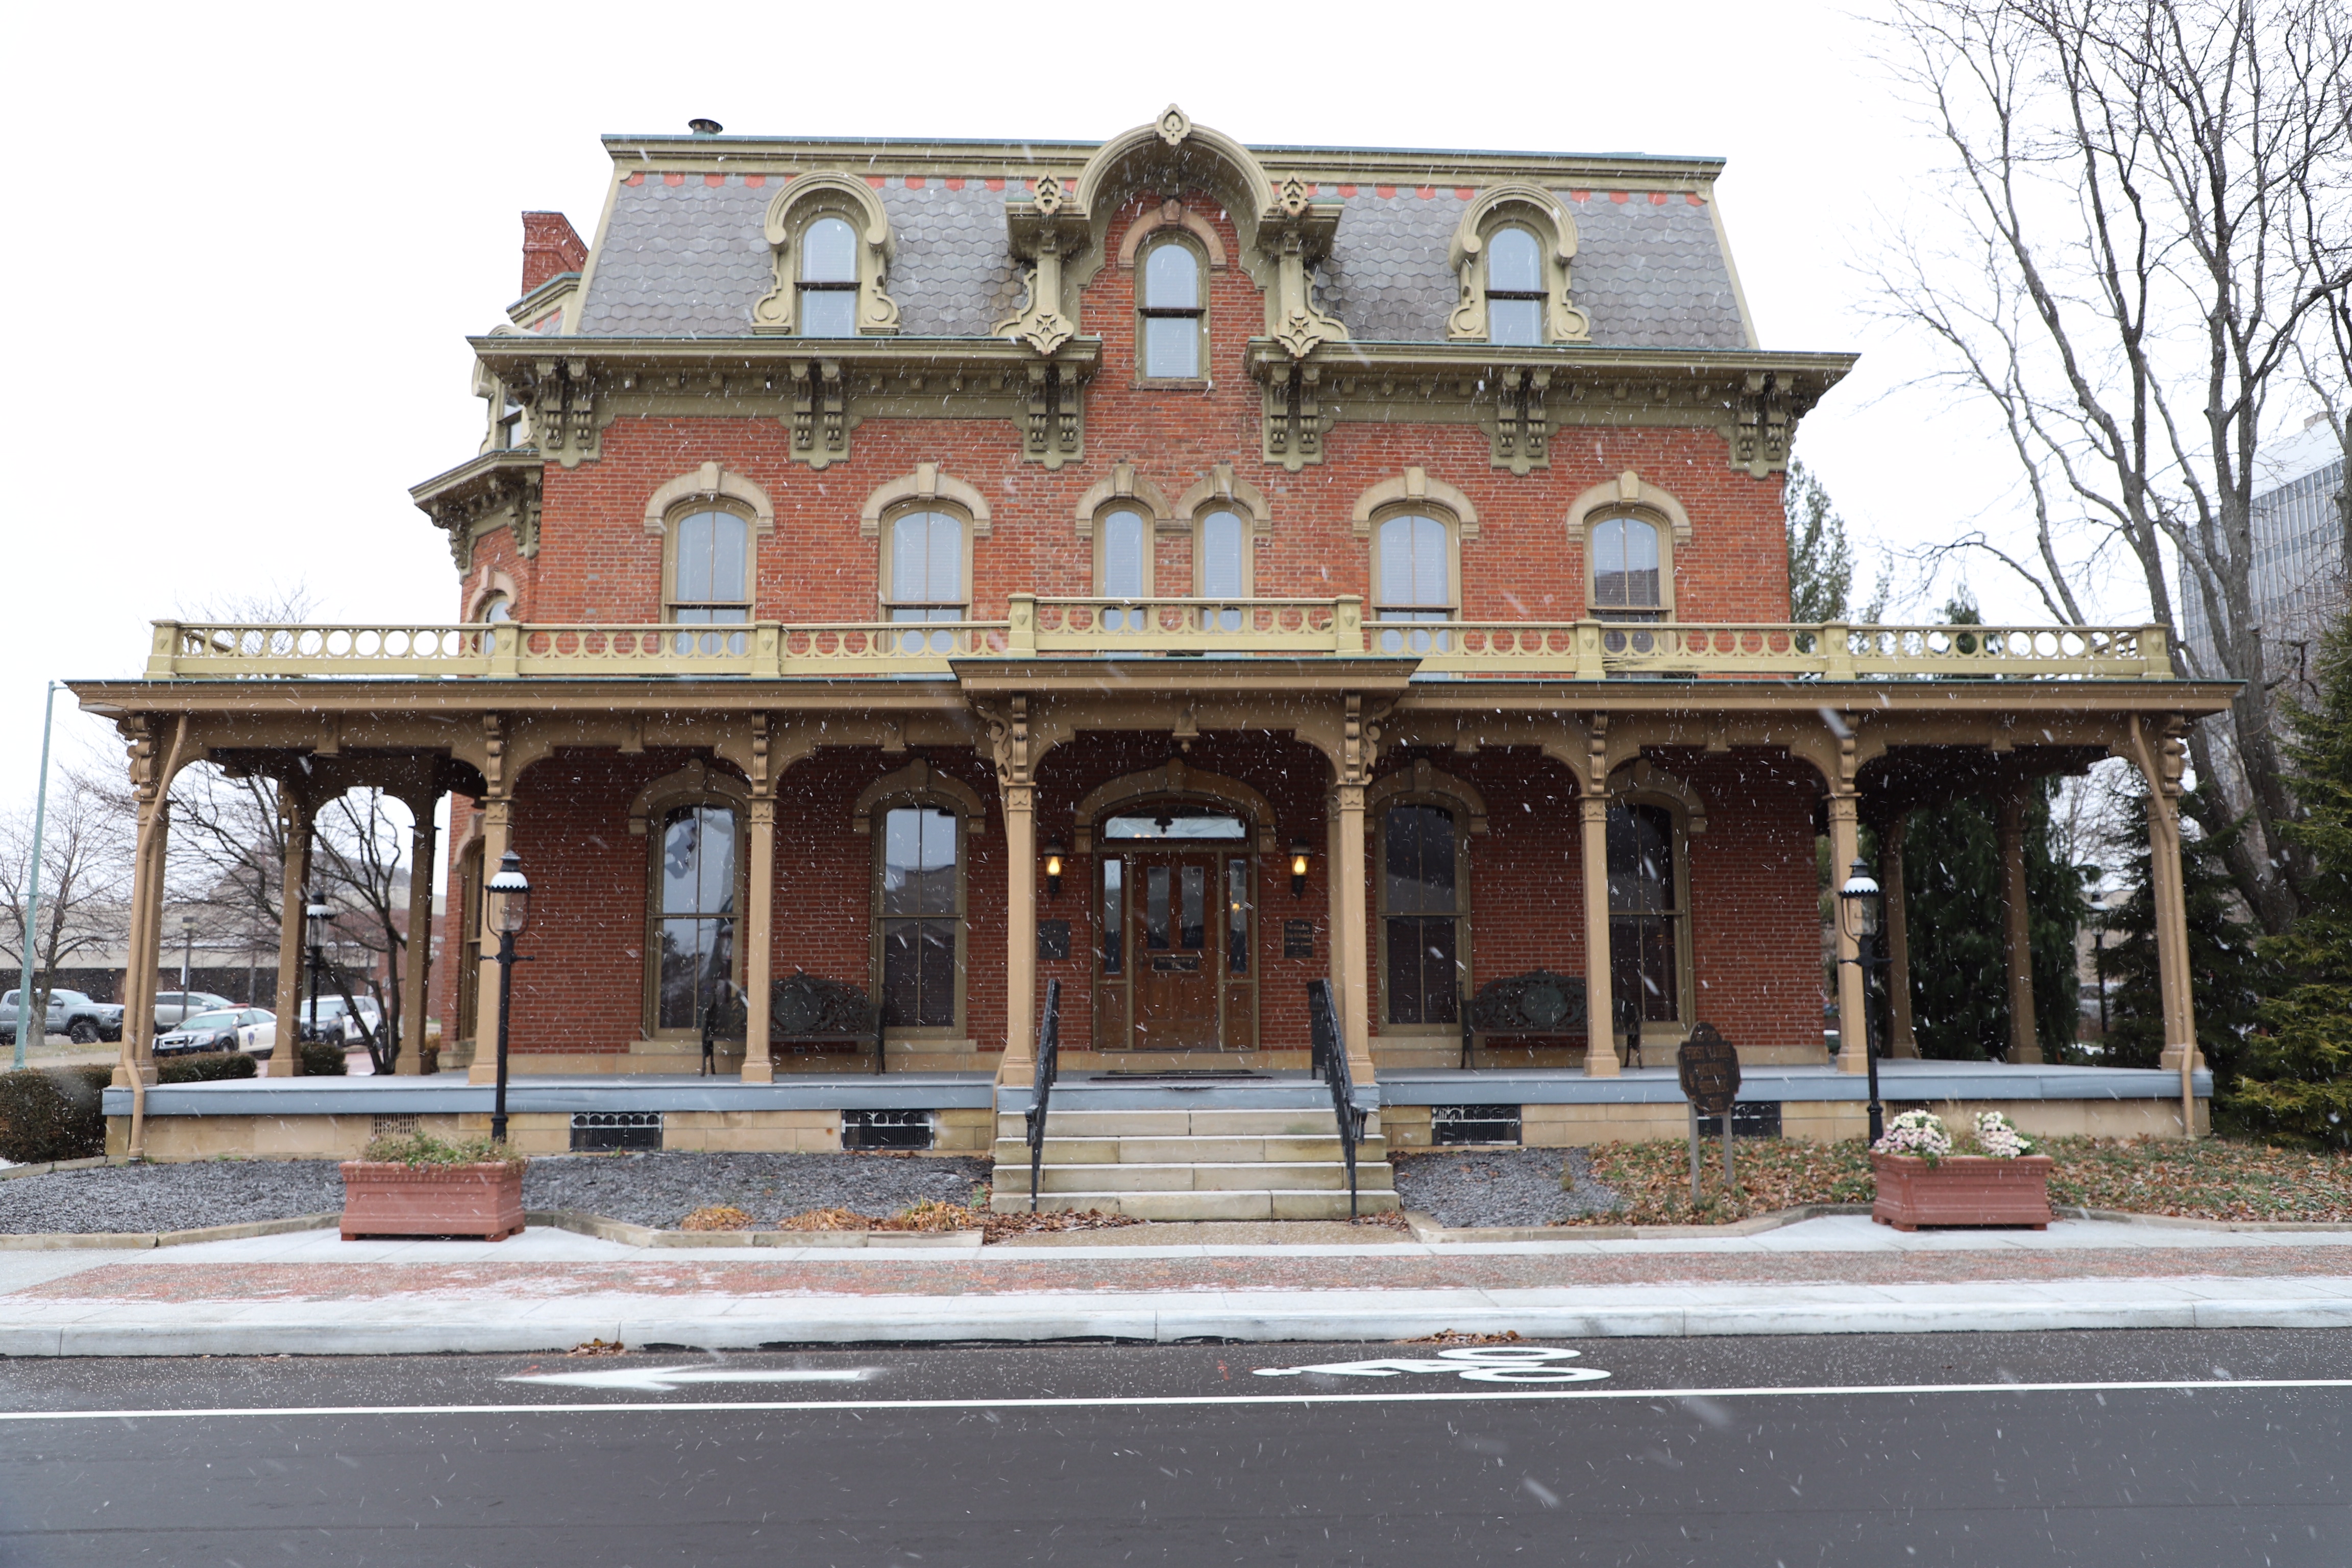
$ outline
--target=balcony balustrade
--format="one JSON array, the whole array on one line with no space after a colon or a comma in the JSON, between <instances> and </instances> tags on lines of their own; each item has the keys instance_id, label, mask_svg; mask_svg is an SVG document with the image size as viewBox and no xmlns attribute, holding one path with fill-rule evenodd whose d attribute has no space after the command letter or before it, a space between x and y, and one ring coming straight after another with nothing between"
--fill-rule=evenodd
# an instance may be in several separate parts
<instances>
[{"instance_id":1,"label":"balcony balustrade","mask_svg":"<svg viewBox=\"0 0 2352 1568\"><path fill-rule=\"evenodd\" d=\"M148 679L452 678L511 679L642 677L775 679L950 675L956 660L1201 657L1345 658L1413 660L1417 674L1508 679L1702 678L1849 681L1947 679L2168 679L2173 674L2161 626L2107 627L1492 621L1366 621L1361 599L1104 599L1012 595L1005 618L952 622L751 623L715 626L509 623L460 626L264 624L156 621Z\"/></svg>"}]
</instances>

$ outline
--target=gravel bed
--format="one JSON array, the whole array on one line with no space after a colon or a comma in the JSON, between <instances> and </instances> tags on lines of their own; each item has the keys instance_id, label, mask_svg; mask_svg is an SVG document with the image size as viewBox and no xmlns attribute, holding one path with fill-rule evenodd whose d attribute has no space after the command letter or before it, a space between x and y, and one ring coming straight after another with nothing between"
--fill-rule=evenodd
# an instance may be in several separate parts
<instances>
[{"instance_id":1,"label":"gravel bed","mask_svg":"<svg viewBox=\"0 0 2352 1568\"><path fill-rule=\"evenodd\" d=\"M336 1161L256 1161L146 1164L56 1172L0 1182L0 1233L145 1233L192 1229L341 1211L344 1193Z\"/></svg>"},{"instance_id":2,"label":"gravel bed","mask_svg":"<svg viewBox=\"0 0 2352 1568\"><path fill-rule=\"evenodd\" d=\"M1618 1194L1592 1180L1589 1152L1583 1149L1533 1149L1428 1152L1393 1155L1394 1185L1405 1208L1425 1214L1447 1228L1538 1226L1574 1215L1611 1212L1622 1205ZM1572 1174L1572 1186L1562 1187L1563 1170Z\"/></svg>"},{"instance_id":3,"label":"gravel bed","mask_svg":"<svg viewBox=\"0 0 2352 1568\"><path fill-rule=\"evenodd\" d=\"M658 1228L674 1228L685 1215L706 1205L730 1205L750 1212L760 1229L813 1209L836 1206L881 1219L926 1198L968 1204L975 1185L988 1183L992 1163L980 1158L896 1156L877 1153L783 1153L677 1152L614 1154L536 1160L525 1170L524 1199L527 1209L570 1209Z\"/></svg>"}]
</instances>

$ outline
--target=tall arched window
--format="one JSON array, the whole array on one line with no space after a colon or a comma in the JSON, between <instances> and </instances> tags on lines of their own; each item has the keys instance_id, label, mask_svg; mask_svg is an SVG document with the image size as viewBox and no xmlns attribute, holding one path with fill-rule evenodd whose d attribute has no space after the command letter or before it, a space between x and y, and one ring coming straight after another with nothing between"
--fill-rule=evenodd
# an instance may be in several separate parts
<instances>
[{"instance_id":1,"label":"tall arched window","mask_svg":"<svg viewBox=\"0 0 2352 1568\"><path fill-rule=\"evenodd\" d=\"M1454 604L1452 537L1447 524L1435 516L1408 512L1392 515L1378 523L1375 532L1375 616L1385 621L1444 621L1452 617Z\"/></svg>"},{"instance_id":2,"label":"tall arched window","mask_svg":"<svg viewBox=\"0 0 2352 1568\"><path fill-rule=\"evenodd\" d=\"M1492 231L1486 242L1486 294L1489 341L1496 345L1538 346L1545 342L1543 317L1548 293L1543 275L1540 245L1535 235L1523 227L1507 226Z\"/></svg>"},{"instance_id":3,"label":"tall arched window","mask_svg":"<svg viewBox=\"0 0 2352 1568\"><path fill-rule=\"evenodd\" d=\"M1197 591L1202 598L1236 599L1249 596L1249 525L1234 510L1217 509L1202 515L1197 522L1195 544Z\"/></svg>"},{"instance_id":4,"label":"tall arched window","mask_svg":"<svg viewBox=\"0 0 2352 1568\"><path fill-rule=\"evenodd\" d=\"M1606 834L1612 999L1621 1012L1638 1004L1643 1024L1680 1024L1684 939L1676 834L1673 814L1663 805L1612 802L1608 814Z\"/></svg>"},{"instance_id":5,"label":"tall arched window","mask_svg":"<svg viewBox=\"0 0 2352 1568\"><path fill-rule=\"evenodd\" d=\"M483 841L476 837L459 854L457 874L456 930L457 967L455 980L457 1037L468 1040L479 1040L478 1014L481 943L485 911L482 867L484 851Z\"/></svg>"},{"instance_id":6,"label":"tall arched window","mask_svg":"<svg viewBox=\"0 0 2352 1568\"><path fill-rule=\"evenodd\" d=\"M648 953L651 960L654 1026L657 1033L682 1034L698 1029L709 1009L735 974L739 813L729 804L705 801L676 805L664 814L656 841Z\"/></svg>"},{"instance_id":7,"label":"tall arched window","mask_svg":"<svg viewBox=\"0 0 2352 1568\"><path fill-rule=\"evenodd\" d=\"M1396 1026L1449 1026L1458 1021L1458 997L1467 973L1461 930L1465 915L1466 879L1455 814L1443 805L1402 802L1388 808L1381 818L1382 875L1379 883L1386 1021Z\"/></svg>"},{"instance_id":8,"label":"tall arched window","mask_svg":"<svg viewBox=\"0 0 2352 1568\"><path fill-rule=\"evenodd\" d=\"M799 334L810 337L848 337L856 335L859 279L856 235L851 224L841 217L827 216L810 223L801 237L798 289Z\"/></svg>"},{"instance_id":9,"label":"tall arched window","mask_svg":"<svg viewBox=\"0 0 2352 1568\"><path fill-rule=\"evenodd\" d=\"M1665 608L1664 552L1660 528L1638 517L1612 517L1592 524L1590 533L1592 608L1600 620L1649 621L1662 618Z\"/></svg>"},{"instance_id":10,"label":"tall arched window","mask_svg":"<svg viewBox=\"0 0 2352 1568\"><path fill-rule=\"evenodd\" d=\"M1143 258L1140 307L1141 376L1150 380L1196 380L1203 377L1205 305L1202 291L1203 266L1191 241L1171 237L1154 241Z\"/></svg>"},{"instance_id":11,"label":"tall arched window","mask_svg":"<svg viewBox=\"0 0 2352 1568\"><path fill-rule=\"evenodd\" d=\"M1152 524L1140 511L1124 506L1101 514L1096 527L1097 554L1097 597L1139 601L1149 596L1152 589ZM1140 608L1108 608L1102 612L1102 627L1107 631L1144 630L1148 613Z\"/></svg>"},{"instance_id":12,"label":"tall arched window","mask_svg":"<svg viewBox=\"0 0 2352 1568\"><path fill-rule=\"evenodd\" d=\"M893 805L882 814L874 905L875 937L884 1025L894 1029L953 1029L960 1017L963 900L960 820L952 810L930 803Z\"/></svg>"},{"instance_id":13,"label":"tall arched window","mask_svg":"<svg viewBox=\"0 0 2352 1568\"><path fill-rule=\"evenodd\" d=\"M895 622L959 621L966 618L966 525L961 516L940 509L905 511L891 521L887 530L887 579L883 588L890 619Z\"/></svg>"},{"instance_id":14,"label":"tall arched window","mask_svg":"<svg viewBox=\"0 0 2352 1568\"><path fill-rule=\"evenodd\" d=\"M694 625L741 623L750 619L750 522L740 515L727 510L704 510L674 519L669 529L671 540L670 586L667 618L675 623Z\"/></svg>"}]
</instances>

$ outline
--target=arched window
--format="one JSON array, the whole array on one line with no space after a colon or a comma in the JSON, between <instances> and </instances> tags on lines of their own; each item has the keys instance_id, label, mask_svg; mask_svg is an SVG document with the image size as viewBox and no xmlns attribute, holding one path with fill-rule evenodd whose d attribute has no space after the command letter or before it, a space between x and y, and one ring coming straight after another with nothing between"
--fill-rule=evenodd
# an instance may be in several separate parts
<instances>
[{"instance_id":1,"label":"arched window","mask_svg":"<svg viewBox=\"0 0 2352 1568\"><path fill-rule=\"evenodd\" d=\"M1239 599L1250 596L1250 526L1235 510L1221 508L1202 513L1196 521L1195 558L1196 591L1201 597L1218 599Z\"/></svg>"},{"instance_id":2,"label":"arched window","mask_svg":"<svg viewBox=\"0 0 2352 1568\"><path fill-rule=\"evenodd\" d=\"M1672 812L1663 805L1628 802L1612 802L1606 829L1612 995L1620 1014L1616 1027L1622 1033L1624 1009L1638 1005L1643 1024L1681 1025L1686 946L1677 826Z\"/></svg>"},{"instance_id":3,"label":"arched window","mask_svg":"<svg viewBox=\"0 0 2352 1568\"><path fill-rule=\"evenodd\" d=\"M851 224L842 217L827 216L810 223L801 236L798 289L799 335L810 337L848 337L856 335L859 276L856 235Z\"/></svg>"},{"instance_id":4,"label":"arched window","mask_svg":"<svg viewBox=\"0 0 2352 1568\"><path fill-rule=\"evenodd\" d=\"M1139 510L1121 507L1104 514L1097 524L1098 559L1097 597L1136 599L1147 597L1151 590L1151 524Z\"/></svg>"},{"instance_id":5,"label":"arched window","mask_svg":"<svg viewBox=\"0 0 2352 1568\"><path fill-rule=\"evenodd\" d=\"M963 967L963 884L959 816L946 805L919 802L894 805L881 814L874 900L874 941L884 1026L892 1029L953 1031L961 1022Z\"/></svg>"},{"instance_id":6,"label":"arched window","mask_svg":"<svg viewBox=\"0 0 2352 1568\"><path fill-rule=\"evenodd\" d=\"M709 1009L735 974L740 815L725 801L698 801L674 805L662 816L659 837L654 840L655 859L647 949L654 1029L658 1034L682 1035L698 1030Z\"/></svg>"},{"instance_id":7,"label":"arched window","mask_svg":"<svg viewBox=\"0 0 2352 1568\"><path fill-rule=\"evenodd\" d=\"M963 517L945 510L916 510L901 512L887 524L883 593L889 619L895 622L961 621L967 617L967 528Z\"/></svg>"},{"instance_id":8,"label":"arched window","mask_svg":"<svg viewBox=\"0 0 2352 1568\"><path fill-rule=\"evenodd\" d=\"M1154 241L1143 258L1139 312L1143 380L1198 380L1203 376L1206 319L1202 286L1204 271L1201 257L1189 240L1171 237Z\"/></svg>"},{"instance_id":9,"label":"arched window","mask_svg":"<svg viewBox=\"0 0 2352 1568\"><path fill-rule=\"evenodd\" d=\"M1453 537L1448 524L1434 515L1401 511L1380 521L1374 530L1374 617L1386 621L1444 621L1452 617L1455 602Z\"/></svg>"},{"instance_id":10,"label":"arched window","mask_svg":"<svg viewBox=\"0 0 2352 1568\"><path fill-rule=\"evenodd\" d=\"M1466 921L1466 853L1454 812L1442 804L1406 801L1389 806L1380 816L1381 873L1379 887L1385 1021L1398 1026L1451 1026L1459 1021L1459 997L1469 973L1464 927Z\"/></svg>"},{"instance_id":11,"label":"arched window","mask_svg":"<svg viewBox=\"0 0 2352 1568\"><path fill-rule=\"evenodd\" d=\"M750 620L750 522L730 510L702 510L674 519L670 526L671 553L667 618L674 623L694 625L741 623Z\"/></svg>"},{"instance_id":12,"label":"arched window","mask_svg":"<svg viewBox=\"0 0 2352 1568\"><path fill-rule=\"evenodd\" d=\"M1540 245L1535 235L1524 227L1506 226L1491 232L1486 242L1486 287L1488 340L1496 345L1534 346L1546 342L1543 319L1549 293L1543 275Z\"/></svg>"},{"instance_id":13,"label":"arched window","mask_svg":"<svg viewBox=\"0 0 2352 1568\"><path fill-rule=\"evenodd\" d=\"M1667 604L1664 593L1665 550L1661 531L1654 523L1638 517L1611 517L1593 524L1589 532L1591 582L1591 606L1597 619L1646 622L1662 618Z\"/></svg>"}]
</instances>

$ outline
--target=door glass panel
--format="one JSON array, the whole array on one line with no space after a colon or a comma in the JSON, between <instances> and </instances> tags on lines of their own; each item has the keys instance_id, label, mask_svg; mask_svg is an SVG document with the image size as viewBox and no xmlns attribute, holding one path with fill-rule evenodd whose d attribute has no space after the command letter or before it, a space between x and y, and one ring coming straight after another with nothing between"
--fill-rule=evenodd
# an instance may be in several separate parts
<instances>
[{"instance_id":1,"label":"door glass panel","mask_svg":"<svg viewBox=\"0 0 2352 1568\"><path fill-rule=\"evenodd\" d=\"M1198 951L1205 946L1206 868L1198 864L1188 864L1179 867L1181 903L1178 944L1184 951Z\"/></svg>"},{"instance_id":2,"label":"door glass panel","mask_svg":"<svg viewBox=\"0 0 2352 1568\"><path fill-rule=\"evenodd\" d=\"M1678 1017L1677 942L1674 848L1671 816L1663 807L1632 805L1612 806L1607 829L1612 995L1620 1006L1629 998L1639 998L1644 1022L1673 1023Z\"/></svg>"},{"instance_id":3,"label":"door glass panel","mask_svg":"<svg viewBox=\"0 0 2352 1568\"><path fill-rule=\"evenodd\" d=\"M953 814L938 806L896 807L885 812L880 900L884 1022L894 1026L946 1027L954 1023L958 825Z\"/></svg>"},{"instance_id":4,"label":"door glass panel","mask_svg":"<svg viewBox=\"0 0 2352 1568\"><path fill-rule=\"evenodd\" d=\"M1116 857L1103 860L1103 883L1100 924L1102 971L1105 975L1115 976L1123 973L1123 862Z\"/></svg>"},{"instance_id":5,"label":"door glass panel","mask_svg":"<svg viewBox=\"0 0 2352 1568\"><path fill-rule=\"evenodd\" d=\"M1454 913L1457 910L1454 828L1453 814L1439 805L1408 805L1390 808L1384 825L1387 907L1391 913Z\"/></svg>"},{"instance_id":6,"label":"door glass panel","mask_svg":"<svg viewBox=\"0 0 2352 1568\"><path fill-rule=\"evenodd\" d=\"M1391 917L1386 921L1389 1022L1399 1024L1445 1024L1456 1021L1457 952L1458 921L1451 917Z\"/></svg>"},{"instance_id":7,"label":"door glass panel","mask_svg":"<svg viewBox=\"0 0 2352 1568\"><path fill-rule=\"evenodd\" d=\"M1245 977L1250 972L1251 934L1251 891L1250 863L1236 858L1227 862L1226 939L1228 974Z\"/></svg>"},{"instance_id":8,"label":"door glass panel","mask_svg":"<svg viewBox=\"0 0 2352 1568\"><path fill-rule=\"evenodd\" d=\"M1145 906L1146 945L1149 950L1166 951L1171 946L1171 868L1163 865L1145 868L1146 890Z\"/></svg>"}]
</instances>

